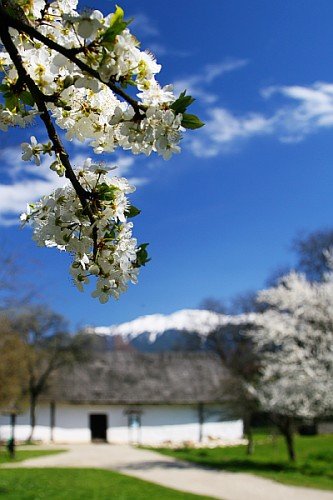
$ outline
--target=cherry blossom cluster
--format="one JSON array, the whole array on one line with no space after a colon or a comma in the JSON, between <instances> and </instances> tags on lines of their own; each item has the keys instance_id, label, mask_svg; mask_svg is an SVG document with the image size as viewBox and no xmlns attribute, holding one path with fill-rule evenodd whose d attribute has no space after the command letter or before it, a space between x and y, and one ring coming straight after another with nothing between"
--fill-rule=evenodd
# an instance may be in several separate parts
<instances>
[{"instance_id":1,"label":"cherry blossom cluster","mask_svg":"<svg viewBox=\"0 0 333 500\"><path fill-rule=\"evenodd\" d=\"M171 109L162 109L157 105L152 105L148 107L142 119L136 120L133 108L129 105L119 102L108 88L102 88L99 92L95 93L89 89L77 89L72 86L62 92L62 96L70 106L70 112L62 107L53 108L53 114L59 126L67 131L66 138L70 140L75 139L83 142L89 139L95 153L112 152L118 147L136 154L143 153L147 155L154 151L161 155L164 159L169 159L172 154L180 151L179 143L181 138L181 128L182 114L175 115Z\"/></svg>"},{"instance_id":2,"label":"cherry blossom cluster","mask_svg":"<svg viewBox=\"0 0 333 500\"><path fill-rule=\"evenodd\" d=\"M33 237L39 246L53 247L70 252L73 256L73 261L70 268L70 273L77 288L82 291L85 284L89 283L89 276L97 277L96 288L92 295L99 298L101 303L106 303L110 296L116 298L127 289L127 282L137 283L138 267L144 263L143 247L138 248L136 239L132 237L132 223L128 222L128 218L136 215L140 212L128 202L126 195L133 192L135 188L129 184L126 179L117 177L108 177L106 167L93 164L89 158L84 164L82 168L77 170L76 174L91 197L95 221L92 225L88 215L83 208L75 191L69 183L62 188L57 189L37 202L28 206L26 213L20 215L23 223L30 222L33 229Z\"/></svg>"},{"instance_id":3,"label":"cherry blossom cluster","mask_svg":"<svg viewBox=\"0 0 333 500\"><path fill-rule=\"evenodd\" d=\"M148 155L153 151L168 159L172 154L180 151L179 144L184 127L195 128L202 124L199 120L193 122L194 115L186 115L186 106L180 106L173 93L171 85L161 87L154 77L161 69L150 52L140 50L139 43L127 27L129 23L123 19L124 13L120 7L106 17L98 10L84 12L80 14L75 10L78 2L74 0L60 0L52 2L19 0L18 3L29 21L34 23L38 32L76 56L77 63L53 49L13 30L12 36L27 71L49 101L47 105L58 126L66 131L68 140L76 139L82 142L88 141L94 148L95 153L112 152L118 147L131 151L135 154L143 153ZM36 113L32 96L20 88L17 69L4 50L0 55L0 63L4 76L1 87L4 93L7 110L2 109L0 115L0 128L5 129L10 125L25 125ZM136 89L136 98L122 99L123 89ZM93 74L83 71L79 66L80 62L91 69ZM120 89L119 95L115 89L117 84Z\"/></svg>"},{"instance_id":4,"label":"cherry blossom cluster","mask_svg":"<svg viewBox=\"0 0 333 500\"><path fill-rule=\"evenodd\" d=\"M91 146L96 154L109 153L121 148L132 153L150 155L153 151L167 159L179 151L183 130L200 128L203 124L195 115L186 113L194 98L183 92L176 98L170 85L161 87L156 78L161 68L151 53L140 49L140 43L130 31L122 9L116 5L115 11L105 16L98 10L78 10L78 0L8 0L0 3L0 70L2 77L0 89L3 98L0 104L0 130L6 131L12 126L26 127L39 117L44 123L50 142L40 144L34 136L22 144L22 159L41 165L41 155L49 154L53 157L50 167L55 173L68 179L70 183L28 206L28 211L21 216L23 223L30 222L38 245L66 250L74 256L70 271L76 286L81 290L92 275L97 278L96 289L92 295L105 303L111 295L116 298L125 290L129 281L136 283L138 268L148 261L146 244L138 246L132 235L132 223L127 220L140 212L128 202L126 195L134 191L125 178L108 177L106 168L93 164L89 158L79 170L74 170L56 127L62 129L67 140L77 140Z\"/></svg>"}]
</instances>

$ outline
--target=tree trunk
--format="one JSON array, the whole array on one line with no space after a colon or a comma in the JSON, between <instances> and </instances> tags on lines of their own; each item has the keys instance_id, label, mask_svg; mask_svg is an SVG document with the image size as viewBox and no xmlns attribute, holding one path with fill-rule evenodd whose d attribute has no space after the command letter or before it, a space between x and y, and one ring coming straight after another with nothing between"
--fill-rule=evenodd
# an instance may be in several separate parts
<instances>
[{"instance_id":1,"label":"tree trunk","mask_svg":"<svg viewBox=\"0 0 333 500\"><path fill-rule=\"evenodd\" d=\"M251 424L251 414L246 414L244 417L244 433L248 441L247 448L247 455L253 455L254 451L254 442Z\"/></svg>"},{"instance_id":2,"label":"tree trunk","mask_svg":"<svg viewBox=\"0 0 333 500\"><path fill-rule=\"evenodd\" d=\"M292 417L285 416L281 416L276 418L273 418L273 420L279 429L285 440L290 461L295 462L296 460L296 455L294 441L294 423Z\"/></svg>"},{"instance_id":3,"label":"tree trunk","mask_svg":"<svg viewBox=\"0 0 333 500\"><path fill-rule=\"evenodd\" d=\"M36 413L37 399L37 395L32 393L31 395L30 393L30 434L27 440L29 442L33 440L33 436L36 423Z\"/></svg>"},{"instance_id":4,"label":"tree trunk","mask_svg":"<svg viewBox=\"0 0 333 500\"><path fill-rule=\"evenodd\" d=\"M204 415L204 407L203 403L198 403L198 414L199 432L199 440L198 438L199 443L202 443L203 437L203 433Z\"/></svg>"},{"instance_id":5,"label":"tree trunk","mask_svg":"<svg viewBox=\"0 0 333 500\"><path fill-rule=\"evenodd\" d=\"M250 426L247 433L248 444L247 445L247 455L253 455L254 451L254 442L252 430L251 426Z\"/></svg>"},{"instance_id":6,"label":"tree trunk","mask_svg":"<svg viewBox=\"0 0 333 500\"><path fill-rule=\"evenodd\" d=\"M296 456L294 442L294 433L293 424L292 420L288 418L285 428L285 431L284 436L286 441L288 453L290 461L295 462L296 460Z\"/></svg>"},{"instance_id":7,"label":"tree trunk","mask_svg":"<svg viewBox=\"0 0 333 500\"><path fill-rule=\"evenodd\" d=\"M286 416L277 416L272 414L271 419L276 426L277 426L284 438L286 443L289 458L291 462L296 462L296 454L294 440L294 422L292 417Z\"/></svg>"}]
</instances>

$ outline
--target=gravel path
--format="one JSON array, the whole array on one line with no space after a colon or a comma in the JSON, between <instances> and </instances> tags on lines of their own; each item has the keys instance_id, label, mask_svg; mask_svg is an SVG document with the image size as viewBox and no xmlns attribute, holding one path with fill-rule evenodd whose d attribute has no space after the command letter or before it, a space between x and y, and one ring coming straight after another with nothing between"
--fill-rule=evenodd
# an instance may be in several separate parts
<instances>
[{"instance_id":1,"label":"gravel path","mask_svg":"<svg viewBox=\"0 0 333 500\"><path fill-rule=\"evenodd\" d=\"M125 445L93 444L79 445L43 447L43 449L68 448L68 452L28 460L15 464L7 464L6 467L77 467L100 468L118 471L132 476L172 488L225 500L333 500L333 493L319 490L284 485L273 481L249 474L218 471L193 465L150 451L138 449Z\"/></svg>"}]
</instances>

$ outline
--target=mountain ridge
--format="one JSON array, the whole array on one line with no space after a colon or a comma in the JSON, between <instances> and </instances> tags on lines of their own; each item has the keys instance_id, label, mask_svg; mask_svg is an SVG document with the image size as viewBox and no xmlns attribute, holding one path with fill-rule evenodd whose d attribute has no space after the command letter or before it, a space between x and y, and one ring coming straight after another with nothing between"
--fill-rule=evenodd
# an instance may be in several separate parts
<instances>
[{"instance_id":1,"label":"mountain ridge","mask_svg":"<svg viewBox=\"0 0 333 500\"><path fill-rule=\"evenodd\" d=\"M115 350L117 345L123 345L123 348L130 347L143 352L158 352L170 350L176 350L201 349L208 335L218 327L230 325L241 324L250 321L252 315L248 314L233 316L221 314L216 312L198 309L184 309L168 315L160 314L156 314L141 316L131 321L115 325L94 327L90 326L85 329L86 333L95 335L104 339L107 349Z\"/></svg>"}]
</instances>

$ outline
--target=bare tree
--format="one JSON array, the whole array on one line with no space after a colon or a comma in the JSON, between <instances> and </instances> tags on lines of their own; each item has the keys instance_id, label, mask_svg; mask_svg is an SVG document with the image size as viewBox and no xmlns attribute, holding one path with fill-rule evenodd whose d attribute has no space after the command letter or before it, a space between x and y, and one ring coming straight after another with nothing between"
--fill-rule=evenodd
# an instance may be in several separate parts
<instances>
[{"instance_id":1,"label":"bare tree","mask_svg":"<svg viewBox=\"0 0 333 500\"><path fill-rule=\"evenodd\" d=\"M37 269L36 263L23 258L19 251L13 251L4 243L1 253L0 260L0 310L5 310L11 308L20 308L24 304L29 304L36 300L38 296L37 290L30 277L35 274Z\"/></svg>"},{"instance_id":2,"label":"bare tree","mask_svg":"<svg viewBox=\"0 0 333 500\"><path fill-rule=\"evenodd\" d=\"M28 372L27 357L27 350L18 333L14 331L7 319L1 316L0 333L0 408L14 411L21 402L26 392L27 386L27 376Z\"/></svg>"},{"instance_id":3,"label":"bare tree","mask_svg":"<svg viewBox=\"0 0 333 500\"><path fill-rule=\"evenodd\" d=\"M25 346L27 354L26 358L27 364L28 376L27 391L29 396L30 410L30 419L31 431L28 440L32 440L36 421L36 408L39 398L48 388L53 375L61 368L83 360L89 357L88 336L78 335L71 336L68 331L66 322L63 317L44 307L38 306L34 306L14 314L11 318L11 323L16 330L20 332L20 337Z\"/></svg>"},{"instance_id":4,"label":"bare tree","mask_svg":"<svg viewBox=\"0 0 333 500\"><path fill-rule=\"evenodd\" d=\"M302 234L295 238L292 245L292 249L296 254L297 258L296 269L297 271L305 273L307 277L310 281L322 281L324 274L330 271L327 260L325 256L325 250L328 250L333 247L333 229L321 229L313 232Z\"/></svg>"},{"instance_id":5,"label":"bare tree","mask_svg":"<svg viewBox=\"0 0 333 500\"><path fill-rule=\"evenodd\" d=\"M252 416L258 409L258 405L257 400L250 388L252 383L258 375L258 360L253 348L253 344L247 333L248 328L252 326L251 322L247 324L246 319L236 323L231 323L225 326L221 326L210 334L208 338L208 344L219 356L224 365L229 369L230 375L229 380L224 384L223 389L225 393L229 396L229 402L231 406L236 412L242 416L244 423L244 432L248 440L247 454L252 454L254 450L254 444L251 424Z\"/></svg>"},{"instance_id":6,"label":"bare tree","mask_svg":"<svg viewBox=\"0 0 333 500\"><path fill-rule=\"evenodd\" d=\"M237 294L231 298L230 313L236 315L241 314L245 314L255 312L260 312L265 311L266 305L257 301L258 291L254 290L249 290L244 292Z\"/></svg>"},{"instance_id":7,"label":"bare tree","mask_svg":"<svg viewBox=\"0 0 333 500\"><path fill-rule=\"evenodd\" d=\"M223 300L217 299L213 297L208 297L203 299L199 305L200 310L201 309L210 311L223 314L227 314L228 312L228 308L226 304Z\"/></svg>"},{"instance_id":8,"label":"bare tree","mask_svg":"<svg viewBox=\"0 0 333 500\"><path fill-rule=\"evenodd\" d=\"M276 286L283 277L291 272L292 270L291 266L285 265L281 265L272 270L269 275L265 281L265 287L272 287Z\"/></svg>"}]
</instances>

